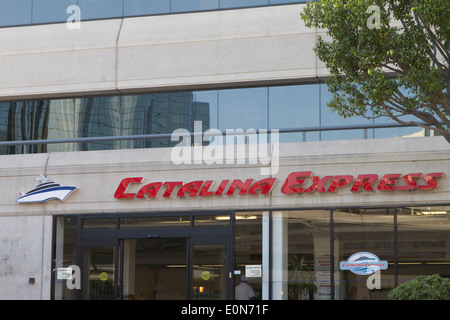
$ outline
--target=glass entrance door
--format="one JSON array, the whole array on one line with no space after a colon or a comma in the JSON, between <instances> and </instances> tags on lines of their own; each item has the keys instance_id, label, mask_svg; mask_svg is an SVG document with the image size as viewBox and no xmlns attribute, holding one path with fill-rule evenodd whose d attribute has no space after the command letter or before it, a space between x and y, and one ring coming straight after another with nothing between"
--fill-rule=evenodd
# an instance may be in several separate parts
<instances>
[{"instance_id":1,"label":"glass entrance door","mask_svg":"<svg viewBox=\"0 0 450 320\"><path fill-rule=\"evenodd\" d=\"M134 300L186 300L187 256L187 238L146 238L144 239L125 239L123 242L123 299Z\"/></svg>"},{"instance_id":2,"label":"glass entrance door","mask_svg":"<svg viewBox=\"0 0 450 320\"><path fill-rule=\"evenodd\" d=\"M117 275L118 249L117 240L114 239L110 240L100 240L84 241L82 248L83 261L82 270L82 280L81 291L83 300L111 300L117 298Z\"/></svg>"},{"instance_id":3,"label":"glass entrance door","mask_svg":"<svg viewBox=\"0 0 450 320\"><path fill-rule=\"evenodd\" d=\"M195 300L221 300L229 298L229 289L230 281L228 263L228 247L225 238L193 238L191 241L192 245L191 250L192 254L191 277L192 285L191 298Z\"/></svg>"},{"instance_id":4,"label":"glass entrance door","mask_svg":"<svg viewBox=\"0 0 450 320\"><path fill-rule=\"evenodd\" d=\"M77 262L81 269L82 287L77 294L77 298L93 300L106 299L155 300L232 299L234 291L231 271L233 264L231 243L232 228L230 227L229 216L219 216L226 219L219 219L215 216L200 215L187 219L183 217L149 217L133 218L87 219L82 223L81 244Z\"/></svg>"},{"instance_id":5,"label":"glass entrance door","mask_svg":"<svg viewBox=\"0 0 450 320\"><path fill-rule=\"evenodd\" d=\"M178 238L153 238L127 239L123 240L121 277L122 298L132 300L182 300L201 299L205 300L230 299L229 258L227 237L212 238L208 237L180 237Z\"/></svg>"}]
</instances>

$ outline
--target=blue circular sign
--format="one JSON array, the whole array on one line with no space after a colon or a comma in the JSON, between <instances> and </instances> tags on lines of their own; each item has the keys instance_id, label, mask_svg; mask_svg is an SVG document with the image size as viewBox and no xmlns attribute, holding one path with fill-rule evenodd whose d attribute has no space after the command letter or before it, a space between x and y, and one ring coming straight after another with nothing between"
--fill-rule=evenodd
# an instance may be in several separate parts
<instances>
[{"instance_id":1,"label":"blue circular sign","mask_svg":"<svg viewBox=\"0 0 450 320\"><path fill-rule=\"evenodd\" d=\"M345 261L340 261L340 270L348 270L356 274L361 275L369 275L374 273L379 270L386 270L388 266L388 261L382 261L375 255L371 253L367 252L360 252L352 255Z\"/></svg>"}]
</instances>

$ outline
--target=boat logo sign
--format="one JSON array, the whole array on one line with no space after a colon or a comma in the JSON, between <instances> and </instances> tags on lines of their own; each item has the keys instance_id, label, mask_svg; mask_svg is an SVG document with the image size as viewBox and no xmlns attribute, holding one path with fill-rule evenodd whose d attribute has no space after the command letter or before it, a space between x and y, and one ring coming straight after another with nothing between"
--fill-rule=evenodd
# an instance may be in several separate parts
<instances>
[{"instance_id":1,"label":"boat logo sign","mask_svg":"<svg viewBox=\"0 0 450 320\"><path fill-rule=\"evenodd\" d=\"M375 255L371 253L367 252L359 252L350 256L347 261L340 261L340 270L349 270L354 273L360 275L369 275L374 273L379 270L386 270L388 267L388 261L382 261Z\"/></svg>"},{"instance_id":2,"label":"boat logo sign","mask_svg":"<svg viewBox=\"0 0 450 320\"><path fill-rule=\"evenodd\" d=\"M45 202L54 199L58 199L63 202L77 187L71 186L64 186L60 184L48 179L45 176L41 175L37 180L41 182L33 189L25 193L23 192L18 192L17 194L19 197L17 201L19 203L28 203Z\"/></svg>"}]
</instances>

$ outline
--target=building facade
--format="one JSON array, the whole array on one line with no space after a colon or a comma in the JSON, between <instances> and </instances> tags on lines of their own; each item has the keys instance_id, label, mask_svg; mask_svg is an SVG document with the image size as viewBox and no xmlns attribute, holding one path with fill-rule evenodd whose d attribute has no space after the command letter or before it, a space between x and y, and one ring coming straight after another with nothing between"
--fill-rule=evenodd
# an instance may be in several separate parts
<instances>
[{"instance_id":1,"label":"building facade","mask_svg":"<svg viewBox=\"0 0 450 320\"><path fill-rule=\"evenodd\" d=\"M255 292L255 300L303 300L386 299L389 290L424 273L450 276L450 183L447 177L450 166L450 145L441 137L414 127L400 127L388 119L342 119L325 107L330 95L324 82L328 72L313 50L317 37L324 32L306 28L299 14L305 4L286 1L190 1L128 1L53 1L21 0L0 9L0 167L2 180L0 206L0 299L234 299L236 286L245 277ZM81 16L80 25L73 25L72 14Z\"/></svg>"}]
</instances>

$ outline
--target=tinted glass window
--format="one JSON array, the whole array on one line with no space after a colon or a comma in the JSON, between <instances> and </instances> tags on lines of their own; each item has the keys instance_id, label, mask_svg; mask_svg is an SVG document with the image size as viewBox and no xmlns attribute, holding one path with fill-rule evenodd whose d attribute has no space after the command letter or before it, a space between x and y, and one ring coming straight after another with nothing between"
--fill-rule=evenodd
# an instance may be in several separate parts
<instances>
[{"instance_id":1,"label":"tinted glass window","mask_svg":"<svg viewBox=\"0 0 450 320\"><path fill-rule=\"evenodd\" d=\"M254 6L262 5L266 5L268 4L268 0L221 0L221 8L241 7Z\"/></svg>"},{"instance_id":2,"label":"tinted glass window","mask_svg":"<svg viewBox=\"0 0 450 320\"><path fill-rule=\"evenodd\" d=\"M326 85L321 85L321 126L327 127L330 126L342 126L349 125L347 126L364 124L369 125L373 124L373 120L355 116L354 117L346 118L339 116L337 112L332 110L327 107L327 103L332 99L332 95L327 89ZM321 140L336 140L359 139L365 139L365 133L363 129L357 129L355 130L344 130L322 131L321 134ZM370 133L366 132L367 136ZM371 139L371 136L366 137Z\"/></svg>"},{"instance_id":3,"label":"tinted glass window","mask_svg":"<svg viewBox=\"0 0 450 320\"><path fill-rule=\"evenodd\" d=\"M243 89L237 89L223 90L219 91L219 129L223 130L237 128L244 129L266 129L268 125L268 111L267 88L247 88Z\"/></svg>"},{"instance_id":4,"label":"tinted glass window","mask_svg":"<svg viewBox=\"0 0 450 320\"><path fill-rule=\"evenodd\" d=\"M30 100L10 102L0 102L0 141L42 140L51 139L66 139L84 137L124 136L148 134L170 134L177 129L184 129L190 132L212 129L218 129L223 131L241 129L300 129L311 130L303 132L280 133L279 142L362 139L433 135L418 127L343 129L338 127L357 125L366 126L372 125L374 121L359 117L343 118L325 106L331 97L324 84L303 84L301 85L197 91L185 91L166 93L149 93L128 95L51 99ZM83 150L93 150L149 147L168 147L176 145L179 141L172 141L169 136L131 142L126 140L119 141L99 141L91 142L20 146L0 145L0 154L10 154L26 152L31 153ZM395 123L392 119L380 118L375 123ZM195 127L196 122L201 122L201 127ZM332 126L335 130L323 130Z\"/></svg>"},{"instance_id":5,"label":"tinted glass window","mask_svg":"<svg viewBox=\"0 0 450 320\"><path fill-rule=\"evenodd\" d=\"M269 88L269 128L289 128L312 127L320 125L320 91L319 84L311 84L309 85L283 86ZM303 141L303 133L286 133L280 135L280 142L288 142ZM311 132L306 134L305 140L319 140L319 132Z\"/></svg>"},{"instance_id":6,"label":"tinted glass window","mask_svg":"<svg viewBox=\"0 0 450 320\"><path fill-rule=\"evenodd\" d=\"M45 23L62 22L66 21L70 14L67 13L67 8L71 5L79 5L81 12L81 19L84 20L146 15L209 10L272 5L270 4L298 3L303 1L285 0L179 0L0 0L0 27L5 26L26 25L36 23Z\"/></svg>"},{"instance_id":7,"label":"tinted glass window","mask_svg":"<svg viewBox=\"0 0 450 320\"><path fill-rule=\"evenodd\" d=\"M188 1L184 0L172 0L171 4L171 8L172 12L193 11L210 10L219 8L219 4L218 1L220 0L192 0Z\"/></svg>"},{"instance_id":8,"label":"tinted glass window","mask_svg":"<svg viewBox=\"0 0 450 320\"><path fill-rule=\"evenodd\" d=\"M291 3L296 3L300 2L297 0L269 0L269 3L272 4L276 4Z\"/></svg>"},{"instance_id":9,"label":"tinted glass window","mask_svg":"<svg viewBox=\"0 0 450 320\"><path fill-rule=\"evenodd\" d=\"M32 0L2 0L0 3L0 26L8 26L26 24L31 24L32 4Z\"/></svg>"},{"instance_id":10,"label":"tinted glass window","mask_svg":"<svg viewBox=\"0 0 450 320\"><path fill-rule=\"evenodd\" d=\"M76 5L78 0L33 0L33 23L43 23L51 21L54 22L62 22L67 21L67 19L71 14L67 14L67 8L71 5Z\"/></svg>"},{"instance_id":11,"label":"tinted glass window","mask_svg":"<svg viewBox=\"0 0 450 320\"><path fill-rule=\"evenodd\" d=\"M121 17L123 14L123 0L78 0L78 4L81 10L81 20L94 19L115 17Z\"/></svg>"},{"instance_id":12,"label":"tinted glass window","mask_svg":"<svg viewBox=\"0 0 450 320\"><path fill-rule=\"evenodd\" d=\"M425 129L418 127L396 127L394 128L388 128L374 129L374 138L402 137L409 136L425 136ZM384 117L382 118L378 118L374 119L374 124L396 124L396 122L389 118ZM405 121L418 121L414 116L404 116L400 118Z\"/></svg>"},{"instance_id":13,"label":"tinted glass window","mask_svg":"<svg viewBox=\"0 0 450 320\"><path fill-rule=\"evenodd\" d=\"M170 0L124 0L124 15L127 16L141 15L152 14L165 13L170 12Z\"/></svg>"}]
</instances>

